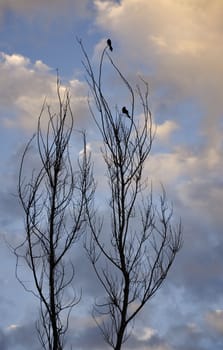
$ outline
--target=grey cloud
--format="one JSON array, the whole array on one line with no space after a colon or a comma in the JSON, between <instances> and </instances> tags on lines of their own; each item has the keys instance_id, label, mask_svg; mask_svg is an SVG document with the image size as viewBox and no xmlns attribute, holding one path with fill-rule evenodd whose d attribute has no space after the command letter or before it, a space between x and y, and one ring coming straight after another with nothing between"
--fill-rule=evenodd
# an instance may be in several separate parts
<instances>
[{"instance_id":1,"label":"grey cloud","mask_svg":"<svg viewBox=\"0 0 223 350\"><path fill-rule=\"evenodd\" d=\"M0 332L0 346L1 350L5 350L8 349L6 336L5 335L3 331L1 329Z\"/></svg>"},{"instance_id":2,"label":"grey cloud","mask_svg":"<svg viewBox=\"0 0 223 350\"><path fill-rule=\"evenodd\" d=\"M32 322L25 324L21 326L12 325L6 329L0 329L0 349L3 350L26 350L30 349L37 350L41 350L41 346L40 346L36 333L35 326L36 325Z\"/></svg>"},{"instance_id":3,"label":"grey cloud","mask_svg":"<svg viewBox=\"0 0 223 350\"><path fill-rule=\"evenodd\" d=\"M5 338L5 342L7 345L6 349L11 350L27 350L31 348L33 349L31 350L41 350L41 348L36 332L35 324L32 322L28 323L27 323L22 326L17 326L9 328L4 334Z\"/></svg>"},{"instance_id":4,"label":"grey cloud","mask_svg":"<svg viewBox=\"0 0 223 350\"><path fill-rule=\"evenodd\" d=\"M109 348L106 344L100 331L97 327L96 324L94 327L84 328L79 332L75 334L75 324L74 326L74 330L69 330L67 339L67 343L69 343L73 345L73 347L78 348L85 349L87 350L91 348L92 350L103 349L109 349Z\"/></svg>"},{"instance_id":5,"label":"grey cloud","mask_svg":"<svg viewBox=\"0 0 223 350\"><path fill-rule=\"evenodd\" d=\"M220 350L223 344L221 338L217 337L204 327L199 327L199 325L193 324L186 324L174 327L173 327L165 337L169 340L173 350L194 350L192 349L201 350L208 350L215 349Z\"/></svg>"},{"instance_id":6,"label":"grey cloud","mask_svg":"<svg viewBox=\"0 0 223 350\"><path fill-rule=\"evenodd\" d=\"M0 346L2 339L2 343L5 347L1 348L1 350L26 350L30 349L35 350L41 350L41 346L38 339L34 322L29 324L25 324L22 326L13 328L5 332L0 333ZM94 350L101 349L108 349L99 330L96 326L94 327L87 328L77 331L75 324L73 329L70 328L67 334L65 345L65 349L68 350L72 346L75 348L88 349L90 348Z\"/></svg>"},{"instance_id":7,"label":"grey cloud","mask_svg":"<svg viewBox=\"0 0 223 350\"><path fill-rule=\"evenodd\" d=\"M17 149L11 150L11 154L8 150L8 158L3 164L0 176L1 182L5 184L0 190L0 218L2 233L10 231L18 234L21 229L21 225L23 225L23 212L19 201L18 194L18 180L19 166L22 158L22 153L25 147L25 143L20 143L17 145ZM32 167L37 168L38 164L35 157L34 149L28 159L28 165L27 170ZM28 170L26 173L26 176L28 174Z\"/></svg>"},{"instance_id":8,"label":"grey cloud","mask_svg":"<svg viewBox=\"0 0 223 350\"><path fill-rule=\"evenodd\" d=\"M177 211L183 213L184 228L185 232L184 243L184 247L178 256L167 280L166 284L167 288L163 290L163 300L154 298L155 302L152 315L156 316L156 303L160 302L159 309L164 311L165 307L168 312L164 313L160 311L157 314L167 322L173 311L172 307L163 305L166 301L165 293L168 291L168 286L173 286L185 288L184 294L188 296L182 301L187 305L188 300L197 305L192 313L195 314L199 307L207 308L209 301L214 299L216 301L220 298L222 291L221 266L223 266L222 255L222 240L220 232L220 226L216 228L217 232L211 237L217 239L213 247L209 237L210 226L207 225L208 221L206 215L202 216L202 220L198 219L201 214L196 206L190 208L178 198L176 193L177 205ZM77 254L74 247L73 253L77 260L77 274L76 279L78 286L83 287L86 299L91 296L93 298L101 292L92 269L81 247ZM83 332L79 331L77 336L71 339L76 345L80 344L87 349L91 344L91 335L95 349L104 348L100 335L96 329L87 327ZM169 339L168 337L161 338L154 336L148 345L152 350L155 344L164 347ZM200 196L202 201L205 199L202 196L203 188L196 187L191 190L190 195L194 197L193 201ZM196 349L211 349L210 345L204 346L198 335L196 335L194 342L197 346ZM185 350L192 349L192 343L188 342L188 348L179 340L178 345L173 344L176 349ZM214 341L220 342L217 336L210 335L206 338L205 343L214 345ZM189 331L184 330L181 334L183 339L190 338ZM175 316L183 317L184 310L174 310ZM132 338L128 346L131 347L137 340ZM24 331L20 329L19 335ZM85 298L80 302L84 302ZM161 322L157 320L157 323Z\"/></svg>"},{"instance_id":9,"label":"grey cloud","mask_svg":"<svg viewBox=\"0 0 223 350\"><path fill-rule=\"evenodd\" d=\"M185 288L185 293L193 300L199 303L201 302L207 305L210 300L220 301L222 293L223 284L222 269L223 264L222 251L222 243L218 242L218 238L212 233L212 239L217 241L214 245L209 239L211 227L205 227L205 223L201 224L195 220L188 216L183 218L184 224L184 245L176 260L167 282L176 286ZM186 223L187 217L190 223Z\"/></svg>"}]
</instances>

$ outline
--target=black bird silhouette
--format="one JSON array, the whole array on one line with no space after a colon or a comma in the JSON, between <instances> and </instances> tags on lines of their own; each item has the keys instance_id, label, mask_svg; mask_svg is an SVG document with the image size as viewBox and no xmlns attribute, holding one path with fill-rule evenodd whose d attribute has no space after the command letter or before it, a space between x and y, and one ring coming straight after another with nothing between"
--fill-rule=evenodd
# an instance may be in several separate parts
<instances>
[{"instance_id":1,"label":"black bird silhouette","mask_svg":"<svg viewBox=\"0 0 223 350\"><path fill-rule=\"evenodd\" d=\"M131 118L128 111L125 106L123 107L122 108L122 113L124 114L129 118Z\"/></svg>"},{"instance_id":2,"label":"black bird silhouette","mask_svg":"<svg viewBox=\"0 0 223 350\"><path fill-rule=\"evenodd\" d=\"M113 50L111 39L107 39L107 44L110 50L110 51L114 51Z\"/></svg>"}]
</instances>

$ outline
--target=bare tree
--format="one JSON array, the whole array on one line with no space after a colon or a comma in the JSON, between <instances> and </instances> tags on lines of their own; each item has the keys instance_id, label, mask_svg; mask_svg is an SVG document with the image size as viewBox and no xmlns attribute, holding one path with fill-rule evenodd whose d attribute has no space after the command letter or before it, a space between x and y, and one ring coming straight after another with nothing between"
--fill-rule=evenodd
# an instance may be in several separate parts
<instances>
[{"instance_id":1,"label":"bare tree","mask_svg":"<svg viewBox=\"0 0 223 350\"><path fill-rule=\"evenodd\" d=\"M110 215L110 225L104 226L103 219L98 219L98 214L92 204L87 203L86 209L92 238L86 240L86 249L96 275L104 289L105 297L94 305L93 315L107 343L115 350L119 350L130 334L132 322L138 313L157 291L166 278L174 259L182 244L182 234L181 223L173 225L172 220L173 213L172 206L168 205L164 188L162 186L162 193L158 200L154 199L152 187L148 186L144 172L144 168L148 160L154 137L154 131L151 114L148 102L148 84L142 79L135 91L116 65L107 50L109 46L105 47L100 58L98 78L95 73L88 55L80 39L79 41L84 58L83 62L94 103L94 108L89 99L89 107L103 141L102 154L106 166L110 197L109 207ZM104 65L109 63L120 80L120 87L127 88L129 104L114 108L111 105L108 92L103 79L103 71ZM142 110L135 113L137 101ZM107 241L103 236L108 233Z\"/></svg>"},{"instance_id":2,"label":"bare tree","mask_svg":"<svg viewBox=\"0 0 223 350\"><path fill-rule=\"evenodd\" d=\"M40 317L37 323L37 330L42 347L47 350L63 350L65 335L68 328L69 316L74 305L79 302L81 294L77 295L72 285L75 273L72 261L67 258L72 245L78 240L85 227L84 209L89 183L90 160L86 150L85 134L83 132L83 151L77 163L77 169L74 171L69 150L69 144L73 129L74 120L70 104L70 96L68 90L61 96L60 82L58 77L57 82L58 112L53 114L50 106L44 103L38 120L37 132L28 143L23 154L19 172L18 193L25 215L25 238L21 245L14 250L17 258L16 273L17 277L26 290L31 291L40 301ZM27 179L27 157L34 140L36 141L40 166L32 171L31 176ZM19 268L22 259L32 272L35 288L30 288L21 276Z\"/></svg>"}]
</instances>

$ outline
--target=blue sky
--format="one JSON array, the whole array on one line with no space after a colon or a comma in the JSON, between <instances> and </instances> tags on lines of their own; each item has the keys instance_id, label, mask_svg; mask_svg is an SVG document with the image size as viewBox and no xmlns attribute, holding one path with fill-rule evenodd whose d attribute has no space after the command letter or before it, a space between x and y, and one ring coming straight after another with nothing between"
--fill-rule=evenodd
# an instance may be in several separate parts
<instances>
[{"instance_id":1,"label":"blue sky","mask_svg":"<svg viewBox=\"0 0 223 350\"><path fill-rule=\"evenodd\" d=\"M34 323L38 313L38 303L33 297L25 292L14 277L15 259L3 240L5 236L10 243L17 242L22 233L23 213L15 198L19 161L23 147L35 130L37 119L45 96L53 104L55 100L56 68L60 70L62 84L70 88L77 126L87 129L89 146L96 165L97 173L103 183L105 179L100 157L97 150L98 141L87 105L88 89L85 82L80 50L75 36L82 38L93 63L97 65L97 60L108 36L112 39L114 50L112 54L118 65L133 84L137 83L137 77L140 73L149 83L151 108L157 129L153 150L145 168L157 191L159 181L165 185L170 199L174 204L176 216L181 216L184 228L184 244L165 284L140 315L134 329L132 337L125 345L124 349L155 350L202 350L223 349L223 221L222 217L223 199L223 147L222 143L223 119L223 68L222 64L223 4L221 0L119 0L54 0L0 0L0 135L1 145L0 160L1 164L0 177L0 249L2 262L0 266L1 289L0 294L0 350L15 350L40 349L38 341L34 341L35 328ZM70 338L76 349L105 349L104 343L90 315L91 304L98 291L97 283L82 252L76 252L78 287L85 290L82 302L74 310L71 320ZM107 72L107 91L121 104L122 91ZM77 144L75 150L80 151L81 145Z\"/></svg>"}]
</instances>

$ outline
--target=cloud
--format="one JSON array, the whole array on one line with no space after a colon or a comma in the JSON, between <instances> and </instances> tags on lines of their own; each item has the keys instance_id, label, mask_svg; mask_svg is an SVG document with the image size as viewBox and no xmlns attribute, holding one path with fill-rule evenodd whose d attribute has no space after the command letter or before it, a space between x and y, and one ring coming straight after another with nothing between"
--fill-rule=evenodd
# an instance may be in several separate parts
<instances>
[{"instance_id":1,"label":"cloud","mask_svg":"<svg viewBox=\"0 0 223 350\"><path fill-rule=\"evenodd\" d=\"M118 59L125 72L132 78L131 70L139 67L151 86L151 100L157 126L157 138L154 143L154 150L145 166L145 172L156 182L162 181L167 188L168 198L174 202L174 213L182 216L184 231L184 245L176 260L162 289L145 310L146 317L141 329L137 328L126 345L127 349L170 350L185 350L222 349L222 291L223 283L221 270L223 265L222 212L222 158L223 154L222 139L222 53L222 3L218 0L209 1L201 0L159 0L155 1L139 0L105 1L96 0L95 4L97 12L96 23L99 29L111 36L114 47L113 55L119 55ZM40 60L33 62L27 57L15 53L11 55L2 52L0 62L1 77L0 116L2 129L17 133L21 130L31 132L36 129L36 121L45 97L55 105L56 72ZM104 342L97 328L88 316L80 318L72 316L69 341L77 347L100 349L105 349ZM53 17L70 12L74 7L67 6L69 0L62 3L56 0L52 8L48 0L43 5L42 1L5 1L1 1L0 8L3 18L7 9L27 18L37 17L43 9L49 8ZM81 316L94 298L102 293L89 264L83 259L83 253L80 248L77 254L77 285L83 287L84 293L79 311ZM88 127L88 132L95 135L89 124L89 114L86 102L86 87L84 83L72 77L68 83L62 83L63 92L67 85L71 92L74 115L80 125ZM0 331L0 349L15 349L16 342L22 349L33 347L31 342L22 338L34 332L34 327L21 326ZM0 195L0 205L2 216L2 230L10 231L8 226L13 213L15 231L18 237L17 218L22 216L13 198L7 195L4 185ZM1 182L7 184L7 190L16 191L15 167L18 163L22 144L9 160L15 166L2 171ZM104 196L105 178L97 142L90 140L96 170L100 178L97 199ZM2 295L1 311L6 315L5 300ZM85 6L88 2L73 2L74 6ZM5 266L13 270L12 264L4 264L2 269L6 270ZM11 326L18 320L11 320ZM113 84L112 93L116 91ZM9 257L4 261L11 261Z\"/></svg>"},{"instance_id":2,"label":"cloud","mask_svg":"<svg viewBox=\"0 0 223 350\"><path fill-rule=\"evenodd\" d=\"M199 1L163 0L153 1L139 0L124 0L120 2L95 0L97 12L96 24L111 36L114 46L122 58L122 62L127 62L135 66L135 61L142 69L152 87L153 95L156 95L156 104L164 103L180 104L184 101L194 103L195 99L204 117L201 127L207 139L214 143L220 137L219 128L222 106L221 92L223 88L223 83L221 78L223 74L222 61L223 49L221 44L222 32L221 18L223 13L223 3L217 0L209 2L204 0ZM187 117L192 122L194 117L190 112ZM173 118L180 118L181 112L179 108L178 114Z\"/></svg>"},{"instance_id":3,"label":"cloud","mask_svg":"<svg viewBox=\"0 0 223 350\"><path fill-rule=\"evenodd\" d=\"M8 348L7 345L7 341L5 335L1 329L0 332L0 346L1 350L6 350Z\"/></svg>"},{"instance_id":4,"label":"cloud","mask_svg":"<svg viewBox=\"0 0 223 350\"><path fill-rule=\"evenodd\" d=\"M190 322L172 328L167 335L167 339L171 339L171 344L174 350L176 349L183 350L191 350L196 349L200 350L207 349L211 349L213 348L219 350L221 349L223 344L221 335L215 333L204 323L198 324Z\"/></svg>"},{"instance_id":5,"label":"cloud","mask_svg":"<svg viewBox=\"0 0 223 350\"><path fill-rule=\"evenodd\" d=\"M223 4L217 0L210 2L203 0L196 1L166 0L159 0L155 2L149 2L145 0L102 1L96 0L95 4L97 11L96 24L111 36L114 48L114 55L117 54L121 66L131 76L130 71L137 66L141 67L151 87L151 100L157 125L157 138L154 142L155 151L149 159L145 169L148 175L168 185L172 183L174 196L187 206L189 213L191 202L198 217L204 211L207 219L210 205L214 208L212 214L219 224L221 220L220 209L222 205L221 193L222 155L222 99L223 81L219 78L223 75L222 64L223 49L221 43L222 32L221 15L223 11ZM155 145L165 141L165 148Z\"/></svg>"},{"instance_id":6,"label":"cloud","mask_svg":"<svg viewBox=\"0 0 223 350\"><path fill-rule=\"evenodd\" d=\"M134 328L133 333L132 331L133 336L134 336L140 341L146 341L150 339L155 335L156 335L156 331L153 329L149 327L142 327L138 328Z\"/></svg>"},{"instance_id":7,"label":"cloud","mask_svg":"<svg viewBox=\"0 0 223 350\"><path fill-rule=\"evenodd\" d=\"M5 348L3 346L3 350L6 349L11 350L18 350L22 349L27 350L31 348L34 350L39 350L41 347L37 336L35 327L35 323L32 321L33 322L26 323L23 325L12 324L7 327L4 331L4 340Z\"/></svg>"},{"instance_id":8,"label":"cloud","mask_svg":"<svg viewBox=\"0 0 223 350\"><path fill-rule=\"evenodd\" d=\"M126 343L126 348L129 349L136 349L142 350L146 349L151 350L172 350L171 346L168 343L155 329L148 327L143 326L139 327L135 327L133 330L129 339Z\"/></svg>"},{"instance_id":9,"label":"cloud","mask_svg":"<svg viewBox=\"0 0 223 350\"><path fill-rule=\"evenodd\" d=\"M187 323L185 324L179 325L172 328L167 336L170 340L174 350L176 349L183 350L191 350L196 348L198 350L206 349L205 344L207 345L209 341L209 337L205 334L204 330L200 330L198 326L196 324L192 323ZM214 345L213 342L212 345Z\"/></svg>"},{"instance_id":10,"label":"cloud","mask_svg":"<svg viewBox=\"0 0 223 350\"><path fill-rule=\"evenodd\" d=\"M56 72L39 60L34 63L30 62L28 58L18 54L9 55L2 52L0 58L1 80L1 92L0 100L1 106L0 108L1 122L4 127L16 127L28 130L34 130L36 127L36 123L44 101L47 97L47 103L52 105L53 110L58 104L58 100L56 94ZM66 86L62 84L60 89L62 96L66 88L70 89L71 103L75 119L75 121L80 120L84 126L88 113L86 90L86 85L76 79L72 79Z\"/></svg>"},{"instance_id":11,"label":"cloud","mask_svg":"<svg viewBox=\"0 0 223 350\"><path fill-rule=\"evenodd\" d=\"M223 310L218 309L218 310L208 312L206 316L206 321L209 326L214 330L217 331L221 336L223 333Z\"/></svg>"},{"instance_id":12,"label":"cloud","mask_svg":"<svg viewBox=\"0 0 223 350\"><path fill-rule=\"evenodd\" d=\"M70 328L67 335L67 343L69 344L70 343L74 348L88 349L90 348L94 350L101 349L109 349L109 347L105 342L101 333L99 329L91 317L92 316L88 316L84 317L82 316L76 317L71 317L70 324Z\"/></svg>"},{"instance_id":13,"label":"cloud","mask_svg":"<svg viewBox=\"0 0 223 350\"><path fill-rule=\"evenodd\" d=\"M178 127L177 123L171 120L166 120L165 122L156 126L156 137L158 138L158 142L159 141L167 142L173 132L178 129Z\"/></svg>"}]
</instances>

